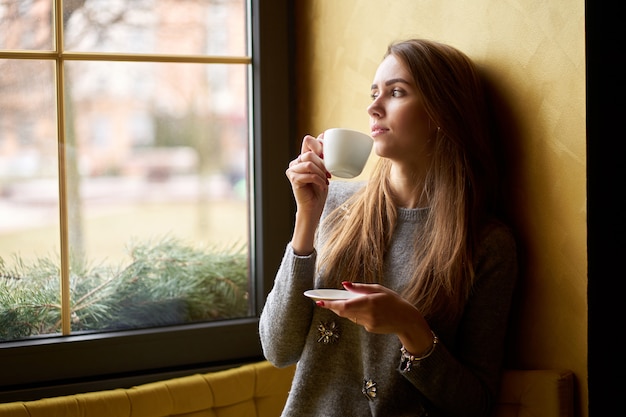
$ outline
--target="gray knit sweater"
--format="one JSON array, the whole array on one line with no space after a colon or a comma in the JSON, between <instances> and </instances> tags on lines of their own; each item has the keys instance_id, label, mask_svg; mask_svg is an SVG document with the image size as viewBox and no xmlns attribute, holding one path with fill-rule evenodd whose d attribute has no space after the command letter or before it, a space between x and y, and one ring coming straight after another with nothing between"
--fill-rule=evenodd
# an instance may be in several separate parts
<instances>
[{"instance_id":1,"label":"gray knit sweater","mask_svg":"<svg viewBox=\"0 0 626 417\"><path fill-rule=\"evenodd\" d=\"M308 256L296 256L289 244L262 313L259 328L265 358L280 368L297 362L297 368L283 416L347 417L380 416L487 416L498 391L503 355L503 347L512 295L517 275L516 252L514 240L508 229L499 223L493 223L485 232L475 262L477 281L462 315L457 322L429 323L440 339L432 355L413 365L409 371L401 370L400 343L396 335L373 334L326 309L318 307L302 292L320 285L316 279L316 252ZM396 291L400 290L411 277L411 249L415 234L420 234L428 209L405 209L399 208L397 227L386 260L383 284ZM332 181L322 220L335 208L341 204L363 184L343 181ZM324 236L319 236L319 244L323 244Z\"/></svg>"}]
</instances>

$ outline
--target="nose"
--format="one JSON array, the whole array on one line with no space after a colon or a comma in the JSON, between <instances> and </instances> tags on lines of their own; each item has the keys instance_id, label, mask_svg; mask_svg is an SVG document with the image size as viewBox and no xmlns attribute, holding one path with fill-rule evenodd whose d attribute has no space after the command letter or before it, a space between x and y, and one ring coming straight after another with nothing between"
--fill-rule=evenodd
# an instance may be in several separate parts
<instances>
[{"instance_id":1,"label":"nose","mask_svg":"<svg viewBox=\"0 0 626 417\"><path fill-rule=\"evenodd\" d=\"M380 102L380 97L376 97L372 102L367 108L367 111L370 117L374 117L379 118L383 116L384 114L384 110Z\"/></svg>"}]
</instances>

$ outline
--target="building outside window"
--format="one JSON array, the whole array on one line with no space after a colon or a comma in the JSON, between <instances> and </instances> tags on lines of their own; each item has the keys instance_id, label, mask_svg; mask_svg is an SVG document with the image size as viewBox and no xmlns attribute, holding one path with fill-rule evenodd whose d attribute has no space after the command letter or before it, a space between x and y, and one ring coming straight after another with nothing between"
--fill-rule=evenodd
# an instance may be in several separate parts
<instances>
[{"instance_id":1,"label":"building outside window","mask_svg":"<svg viewBox=\"0 0 626 417\"><path fill-rule=\"evenodd\" d=\"M0 289L0 357L49 355L62 360L81 342L92 354L142 352L150 348L177 350L186 339L200 343L168 362L150 353L133 366L113 360L108 370L112 379L126 373L189 367L259 355L255 323L268 284L262 270L263 240L261 137L261 77L253 42L262 45L250 11L258 6L257 16L264 13L259 3L242 0L0 0ZM41 383L106 374L105 369L67 371L70 365L50 365L42 375L10 372L0 379L0 390L21 390L37 378ZM222 347L201 346L217 336L225 343Z\"/></svg>"}]
</instances>

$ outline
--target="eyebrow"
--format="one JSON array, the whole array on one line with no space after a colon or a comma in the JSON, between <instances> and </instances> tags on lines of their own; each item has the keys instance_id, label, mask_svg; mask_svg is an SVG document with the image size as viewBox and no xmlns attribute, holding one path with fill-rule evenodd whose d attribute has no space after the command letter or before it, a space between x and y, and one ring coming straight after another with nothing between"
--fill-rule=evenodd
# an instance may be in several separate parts
<instances>
[{"instance_id":1,"label":"eyebrow","mask_svg":"<svg viewBox=\"0 0 626 417\"><path fill-rule=\"evenodd\" d=\"M398 83L410 84L408 81L402 78L395 78L386 81L385 84L387 86ZM371 90L379 88L377 84L372 84L371 86Z\"/></svg>"}]
</instances>

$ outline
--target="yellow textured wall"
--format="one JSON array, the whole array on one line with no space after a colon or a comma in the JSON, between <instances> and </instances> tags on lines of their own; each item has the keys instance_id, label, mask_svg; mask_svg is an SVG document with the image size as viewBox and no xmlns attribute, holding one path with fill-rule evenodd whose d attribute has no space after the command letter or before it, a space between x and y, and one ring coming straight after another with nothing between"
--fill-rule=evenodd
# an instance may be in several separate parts
<instances>
[{"instance_id":1,"label":"yellow textured wall","mask_svg":"<svg viewBox=\"0 0 626 417\"><path fill-rule=\"evenodd\" d=\"M577 416L587 416L587 306L585 64L585 9L583 0L516 0L310 0L296 2L297 88L298 134L316 134L330 127L351 127L368 132L369 85L389 41L411 37L426 37L454 45L472 57L486 73L498 99L497 115L508 140L509 164L513 173L509 203L520 240L523 277L520 289L520 305L516 307L507 364L521 368L565 368L573 370L577 376L576 397Z\"/></svg>"}]
</instances>

